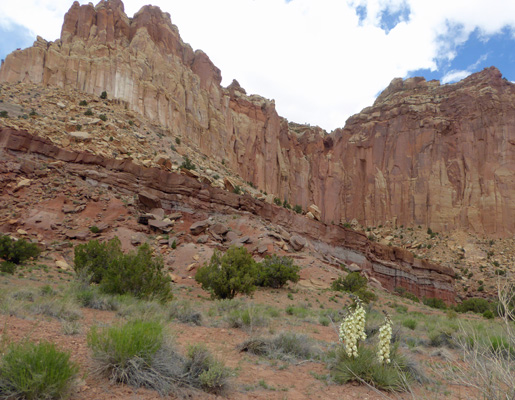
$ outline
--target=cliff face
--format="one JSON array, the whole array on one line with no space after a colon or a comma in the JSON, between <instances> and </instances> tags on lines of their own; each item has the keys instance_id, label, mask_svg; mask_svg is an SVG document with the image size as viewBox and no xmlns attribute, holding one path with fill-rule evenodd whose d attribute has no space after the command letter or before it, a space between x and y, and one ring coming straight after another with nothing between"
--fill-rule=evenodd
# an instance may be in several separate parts
<instances>
[{"instance_id":1,"label":"cliff face","mask_svg":"<svg viewBox=\"0 0 515 400\"><path fill-rule=\"evenodd\" d=\"M183 43L168 14L156 7L145 6L132 18L127 18L120 0L106 0L95 6L74 4L66 15L60 40L48 43L39 37L33 47L9 54L0 70L0 82L28 81L99 94L105 90L109 96L126 102L127 106L160 124L211 158L222 160L245 179L254 183L257 187L305 208L314 202L321 208L323 221L336 223L356 218L362 225L375 225L390 221L406 225L426 225L436 230L461 228L494 235L510 235L515 233L515 202L511 201L515 194L515 86L503 80L498 70L492 67L455 84L440 86L438 82L427 82L421 78L397 79L380 95L373 106L350 118L345 127L327 135L320 129L287 123L278 116L273 102L258 96L250 96L235 82L227 88L220 87L221 74L204 53Z\"/></svg>"},{"instance_id":2,"label":"cliff face","mask_svg":"<svg viewBox=\"0 0 515 400\"><path fill-rule=\"evenodd\" d=\"M66 162L62 167L67 173L121 189L126 193L139 194L144 193L168 207L172 204L191 204L196 208L223 211L229 209L246 211L282 227L292 234L300 234L311 243L314 249L340 263L357 263L371 276L380 281L383 287L391 291L401 286L419 297L433 297L442 299L450 304L455 302L454 272L451 268L429 262L415 257L410 251L369 241L363 233L335 225L324 224L280 207L255 199L248 195L241 196L200 182L194 178L183 174L168 172L155 168L146 168L127 160L110 159L87 152L70 151L56 146L44 138L31 135L27 132L0 127L0 152L7 151L30 156L34 159L33 165L37 165L41 160Z\"/></svg>"}]
</instances>

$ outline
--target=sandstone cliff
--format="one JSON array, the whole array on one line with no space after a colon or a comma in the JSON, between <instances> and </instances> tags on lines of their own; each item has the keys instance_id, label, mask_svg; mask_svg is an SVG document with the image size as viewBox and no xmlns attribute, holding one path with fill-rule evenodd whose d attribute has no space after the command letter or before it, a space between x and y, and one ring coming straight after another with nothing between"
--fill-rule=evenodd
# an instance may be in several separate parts
<instances>
[{"instance_id":1,"label":"sandstone cliff","mask_svg":"<svg viewBox=\"0 0 515 400\"><path fill-rule=\"evenodd\" d=\"M432 263L415 257L410 251L369 241L363 233L335 225L328 225L297 214L290 210L255 199L248 195L242 196L200 182L190 176L137 165L129 160L110 159L87 152L80 152L63 149L54 145L47 139L31 135L27 132L0 127L0 152L13 152L18 155L26 154L34 158L28 162L34 165L42 162L62 161L66 163L61 167L68 173L79 176L85 180L95 181L108 187L116 187L126 193L136 194L158 202L168 209L174 204L191 204L196 209L209 209L222 211L233 210L245 211L282 227L291 234L297 234L308 240L313 248L338 264L343 263L357 263L371 276L380 281L383 287L391 291L401 287L420 297L436 297L451 303L455 302L454 273L452 268Z\"/></svg>"},{"instance_id":2,"label":"sandstone cliff","mask_svg":"<svg viewBox=\"0 0 515 400\"><path fill-rule=\"evenodd\" d=\"M127 106L160 124L211 158L222 160L245 179L263 190L304 208L313 203L321 208L323 221L338 223L356 218L363 225L375 225L390 221L406 225L426 225L437 231L460 228L493 235L510 235L515 233L515 203L511 200L515 194L515 86L503 80L499 70L490 68L450 86L415 78L405 80L395 79L378 98L373 106L350 118L345 127L327 135L322 129L290 124L278 116L273 102L255 95L250 96L235 82L227 88L221 87L221 73L201 50L194 51L182 41L168 14L156 7L145 6L132 18L126 17L121 0L103 0L96 6L74 4L66 15L60 40L48 42L39 37L33 47L9 54L0 70L0 82L28 81L99 94L105 90L112 97L126 102Z\"/></svg>"}]
</instances>

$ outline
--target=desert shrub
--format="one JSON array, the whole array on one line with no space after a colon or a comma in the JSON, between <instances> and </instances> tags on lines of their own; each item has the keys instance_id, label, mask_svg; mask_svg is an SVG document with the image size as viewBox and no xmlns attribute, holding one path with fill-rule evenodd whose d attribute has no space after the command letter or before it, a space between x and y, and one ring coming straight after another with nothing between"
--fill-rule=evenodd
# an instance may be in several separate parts
<instances>
[{"instance_id":1,"label":"desert shrub","mask_svg":"<svg viewBox=\"0 0 515 400\"><path fill-rule=\"evenodd\" d=\"M88 345L92 351L95 364L94 373L99 375L108 377L115 382L125 383L137 387L147 387L157 390L163 395L170 390L170 382L152 366L153 360L157 353L163 349L165 343L164 336L164 328L160 323L151 321L132 321L120 326L113 326L100 330L96 327L92 328L88 334L87 339ZM169 358L169 362L180 361L180 357L171 352L167 351Z\"/></svg>"},{"instance_id":2,"label":"desert shrub","mask_svg":"<svg viewBox=\"0 0 515 400\"><path fill-rule=\"evenodd\" d=\"M173 301L168 306L169 312L169 316L171 319L175 319L181 322L195 325L200 326L202 322L203 317L201 312L193 308L190 302L182 301Z\"/></svg>"},{"instance_id":3,"label":"desert shrub","mask_svg":"<svg viewBox=\"0 0 515 400\"><path fill-rule=\"evenodd\" d=\"M99 117L99 119L105 122L106 120L107 122L107 116L104 114L100 114Z\"/></svg>"},{"instance_id":4,"label":"desert shrub","mask_svg":"<svg viewBox=\"0 0 515 400\"><path fill-rule=\"evenodd\" d=\"M281 199L277 197L273 197L275 198L273 200L276 205L281 206L282 204Z\"/></svg>"},{"instance_id":5,"label":"desert shrub","mask_svg":"<svg viewBox=\"0 0 515 400\"><path fill-rule=\"evenodd\" d=\"M267 326L270 319L270 315L267 309L263 307L251 304L247 304L246 307L238 308L232 310L224 317L230 328L240 328L252 331L256 327L260 327Z\"/></svg>"},{"instance_id":6,"label":"desert shrub","mask_svg":"<svg viewBox=\"0 0 515 400\"><path fill-rule=\"evenodd\" d=\"M239 346L239 350L274 359L280 359L289 361L296 360L307 360L316 358L321 354L321 350L311 338L303 334L292 332L283 332L268 338L252 338L245 341Z\"/></svg>"},{"instance_id":7,"label":"desert shrub","mask_svg":"<svg viewBox=\"0 0 515 400\"><path fill-rule=\"evenodd\" d=\"M125 254L121 251L121 243L117 237L106 243L102 243L97 240L92 240L87 243L75 246L74 268L78 275L88 276L89 282L100 283L100 287L105 293L114 294L129 294L136 297L146 299L154 298L164 301L171 299L172 295L170 285L171 280L165 273L162 259L153 257L150 247L146 244L139 247L136 252ZM93 295L85 291L83 305L89 306L87 296Z\"/></svg>"},{"instance_id":8,"label":"desert shrub","mask_svg":"<svg viewBox=\"0 0 515 400\"><path fill-rule=\"evenodd\" d=\"M400 392L409 390L409 383L415 379L412 372L414 369L411 368L407 360L394 349L391 354L391 363L385 364L379 362L376 353L373 349L365 347L360 348L357 357L349 357L342 346L336 352L336 358L330 366L332 379L341 385L352 381L363 382L382 390Z\"/></svg>"},{"instance_id":9,"label":"desert shrub","mask_svg":"<svg viewBox=\"0 0 515 400\"><path fill-rule=\"evenodd\" d=\"M195 170L196 168L195 164L190 160L188 156L184 156L184 160L182 164L181 163L181 168L183 168L189 170Z\"/></svg>"},{"instance_id":10,"label":"desert shrub","mask_svg":"<svg viewBox=\"0 0 515 400\"><path fill-rule=\"evenodd\" d=\"M119 309L119 301L113 296L100 293L96 288L92 287L85 288L79 288L73 292L77 300L82 307L85 307L98 310L102 310L115 311Z\"/></svg>"},{"instance_id":11,"label":"desert shrub","mask_svg":"<svg viewBox=\"0 0 515 400\"><path fill-rule=\"evenodd\" d=\"M40 255L40 250L36 244L28 242L24 239L15 240L6 235L0 235L0 258L1 258L8 262L16 264L20 264L27 260L31 258L35 258ZM7 265L2 268L7 270L11 268L11 267Z\"/></svg>"},{"instance_id":12,"label":"desert shrub","mask_svg":"<svg viewBox=\"0 0 515 400\"><path fill-rule=\"evenodd\" d=\"M5 111L0 111L0 118L8 118L8 112L4 110Z\"/></svg>"},{"instance_id":13,"label":"desert shrub","mask_svg":"<svg viewBox=\"0 0 515 400\"><path fill-rule=\"evenodd\" d=\"M11 274L13 275L17 268L17 266L15 263L8 261L4 261L0 263L0 272Z\"/></svg>"},{"instance_id":14,"label":"desert shrub","mask_svg":"<svg viewBox=\"0 0 515 400\"><path fill-rule=\"evenodd\" d=\"M154 298L163 301L171 300L173 296L171 292L171 278L165 274L163 260L152 256L152 251L147 243L138 248L136 252L132 252L128 254L121 253L111 261L100 283L100 287L104 292L112 294L129 294L141 299L150 299Z\"/></svg>"},{"instance_id":15,"label":"desert shrub","mask_svg":"<svg viewBox=\"0 0 515 400\"><path fill-rule=\"evenodd\" d=\"M293 264L293 260L289 257L282 257L275 255L270 256L266 256L264 260L258 265L259 273L257 281L257 285L266 287L279 288L284 286L288 280L295 283L298 282L300 278L299 273L300 267Z\"/></svg>"},{"instance_id":16,"label":"desert shrub","mask_svg":"<svg viewBox=\"0 0 515 400\"><path fill-rule=\"evenodd\" d=\"M85 116L93 116L93 111L91 109L87 109L84 113Z\"/></svg>"},{"instance_id":17,"label":"desert shrub","mask_svg":"<svg viewBox=\"0 0 515 400\"><path fill-rule=\"evenodd\" d=\"M303 212L302 206L301 206L297 204L293 207L293 211L299 214L302 214Z\"/></svg>"},{"instance_id":18,"label":"desert shrub","mask_svg":"<svg viewBox=\"0 0 515 400\"><path fill-rule=\"evenodd\" d=\"M445 303L442 299L424 297L423 300L423 304L424 304L432 308L441 309L447 309L447 307Z\"/></svg>"},{"instance_id":19,"label":"desert shrub","mask_svg":"<svg viewBox=\"0 0 515 400\"><path fill-rule=\"evenodd\" d=\"M369 303L370 301L374 301L378 298L376 294L374 292L370 291L365 288L362 288L353 293L356 295L365 303Z\"/></svg>"},{"instance_id":20,"label":"desert shrub","mask_svg":"<svg viewBox=\"0 0 515 400\"><path fill-rule=\"evenodd\" d=\"M58 351L54 344L46 342L35 343L27 341L14 344L10 344L0 361L0 398L47 399L65 399L70 395L79 371L78 365L70 361L70 353Z\"/></svg>"},{"instance_id":21,"label":"desert shrub","mask_svg":"<svg viewBox=\"0 0 515 400\"><path fill-rule=\"evenodd\" d=\"M352 272L344 277L340 276L339 278L332 282L331 289L338 291L344 291L353 293L363 288L366 288L367 284L367 279L358 272Z\"/></svg>"},{"instance_id":22,"label":"desert shrub","mask_svg":"<svg viewBox=\"0 0 515 400\"><path fill-rule=\"evenodd\" d=\"M227 390L229 382L230 372L222 363L214 358L209 352L205 346L201 345L189 346L187 353L184 370L187 376L187 380L191 386L201 389L209 393L218 394L222 394Z\"/></svg>"},{"instance_id":23,"label":"desert shrub","mask_svg":"<svg viewBox=\"0 0 515 400\"><path fill-rule=\"evenodd\" d=\"M397 287L393 290L402 297L413 301L418 303L420 302L419 298L415 295L407 291L405 288L401 287Z\"/></svg>"},{"instance_id":24,"label":"desert shrub","mask_svg":"<svg viewBox=\"0 0 515 400\"><path fill-rule=\"evenodd\" d=\"M107 92L105 91L103 91L100 96L100 98L105 100L106 98L107 100Z\"/></svg>"},{"instance_id":25,"label":"desert shrub","mask_svg":"<svg viewBox=\"0 0 515 400\"><path fill-rule=\"evenodd\" d=\"M232 299L237 293L251 294L256 288L255 283L257 276L257 270L256 263L244 247L231 247L226 253L222 255L216 250L211 258L210 263L205 265L198 270L195 276L195 280L200 283L203 289L211 292L212 298L225 299Z\"/></svg>"},{"instance_id":26,"label":"desert shrub","mask_svg":"<svg viewBox=\"0 0 515 400\"><path fill-rule=\"evenodd\" d=\"M455 307L456 311L464 313L465 312L471 311L475 313L481 314L487 311L491 311L492 307L491 303L487 300L482 298L471 298L465 300L459 304Z\"/></svg>"},{"instance_id":27,"label":"desert shrub","mask_svg":"<svg viewBox=\"0 0 515 400\"><path fill-rule=\"evenodd\" d=\"M286 314L294 316L302 319L307 317L310 313L310 312L306 306L302 305L296 306L292 305L288 305L285 310Z\"/></svg>"},{"instance_id":28,"label":"desert shrub","mask_svg":"<svg viewBox=\"0 0 515 400\"><path fill-rule=\"evenodd\" d=\"M86 100L83 100L79 102L79 106L87 106L88 104Z\"/></svg>"},{"instance_id":29,"label":"desert shrub","mask_svg":"<svg viewBox=\"0 0 515 400\"><path fill-rule=\"evenodd\" d=\"M457 347L451 331L445 329L439 328L434 329L428 332L429 345L433 347L444 347L452 348Z\"/></svg>"},{"instance_id":30,"label":"desert shrub","mask_svg":"<svg viewBox=\"0 0 515 400\"><path fill-rule=\"evenodd\" d=\"M340 276L339 278L332 282L331 287L332 290L350 292L348 293L353 293L359 297L363 302L368 303L378 298L373 292L367 290L367 279L358 272L351 272L344 277Z\"/></svg>"},{"instance_id":31,"label":"desert shrub","mask_svg":"<svg viewBox=\"0 0 515 400\"><path fill-rule=\"evenodd\" d=\"M116 237L111 240L103 243L96 240L92 240L84 244L77 245L74 250L74 270L79 274L84 273L88 275L91 275L90 282L95 283L100 283L112 260L122 254L121 243L119 239Z\"/></svg>"},{"instance_id":32,"label":"desert shrub","mask_svg":"<svg viewBox=\"0 0 515 400\"><path fill-rule=\"evenodd\" d=\"M417 326L417 322L415 319L409 318L402 321L402 326L403 326L411 330L415 330L416 326Z\"/></svg>"},{"instance_id":33,"label":"desert shrub","mask_svg":"<svg viewBox=\"0 0 515 400\"><path fill-rule=\"evenodd\" d=\"M494 313L490 310L485 310L482 314L483 317L487 319L494 319L495 317Z\"/></svg>"},{"instance_id":34,"label":"desert shrub","mask_svg":"<svg viewBox=\"0 0 515 400\"><path fill-rule=\"evenodd\" d=\"M94 373L108 377L115 382L125 383L137 387L146 387L156 390L163 396L171 392L178 394L182 388L190 388L201 389L209 393L221 394L228 388L230 372L222 363L214 358L204 346L193 346L188 349L186 357L177 352L172 342L165 332L162 324L154 321L135 321L118 326L114 326L100 330L96 327L92 328L88 336L88 345L92 351L95 364Z\"/></svg>"}]
</instances>

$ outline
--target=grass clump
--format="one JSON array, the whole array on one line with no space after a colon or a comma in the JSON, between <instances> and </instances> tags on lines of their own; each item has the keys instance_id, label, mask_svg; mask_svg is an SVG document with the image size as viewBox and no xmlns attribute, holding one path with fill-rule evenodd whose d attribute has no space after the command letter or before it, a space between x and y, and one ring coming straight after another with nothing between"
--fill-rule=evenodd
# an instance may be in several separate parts
<instances>
[{"instance_id":1,"label":"grass clump","mask_svg":"<svg viewBox=\"0 0 515 400\"><path fill-rule=\"evenodd\" d=\"M314 341L306 335L293 332L282 332L274 336L267 338L252 338L242 343L239 347L240 351L262 356L273 359L279 359L288 361L299 360L308 360L316 358L320 356L321 352L320 348L316 345Z\"/></svg>"},{"instance_id":2,"label":"grass clump","mask_svg":"<svg viewBox=\"0 0 515 400\"><path fill-rule=\"evenodd\" d=\"M79 369L78 365L70 361L70 353L59 351L53 343L43 342L37 344L27 341L9 345L0 361L0 398L13 399L17 398L30 399L64 399L69 397L78 375Z\"/></svg>"},{"instance_id":3,"label":"grass clump","mask_svg":"<svg viewBox=\"0 0 515 400\"><path fill-rule=\"evenodd\" d=\"M360 383L364 382L380 390L401 392L409 390L409 383L416 378L407 360L403 357L394 349L391 354L391 362L388 364L380 363L374 350L366 347L360 348L357 357L349 357L342 346L336 352L335 360L330 367L333 380L339 384L343 384L354 381Z\"/></svg>"},{"instance_id":4,"label":"grass clump","mask_svg":"<svg viewBox=\"0 0 515 400\"><path fill-rule=\"evenodd\" d=\"M205 265L198 270L195 276L195 280L200 283L203 289L210 292L212 298L225 299L232 299L237 293L250 294L256 290L255 284L257 276L257 270L256 263L244 247L231 247L226 253L222 255L216 250L211 258L210 263Z\"/></svg>"},{"instance_id":5,"label":"grass clump","mask_svg":"<svg viewBox=\"0 0 515 400\"><path fill-rule=\"evenodd\" d=\"M96 363L95 373L107 377L113 381L127 384L137 387L147 387L158 391L162 396L171 392L177 394L181 389L188 388L202 389L208 392L218 394L224 392L228 386L229 370L220 362L213 358L206 348L199 346L189 348L186 358L177 352L167 335L162 324L154 321L133 321L121 326L115 326L101 330L93 328L88 335L88 346L92 349L93 358Z\"/></svg>"},{"instance_id":6,"label":"grass clump","mask_svg":"<svg viewBox=\"0 0 515 400\"><path fill-rule=\"evenodd\" d=\"M293 260L289 257L282 257L275 255L267 256L260 264L258 264L259 272L257 280L257 284L260 286L276 288L282 288L288 280L294 283L299 281L300 277L299 273L300 267L293 264Z\"/></svg>"},{"instance_id":7,"label":"grass clump","mask_svg":"<svg viewBox=\"0 0 515 400\"><path fill-rule=\"evenodd\" d=\"M185 360L184 369L187 382L193 387L201 389L208 393L219 394L223 394L228 389L230 372L223 364L212 356L205 346L201 345L193 345L188 348L186 362Z\"/></svg>"},{"instance_id":8,"label":"grass clump","mask_svg":"<svg viewBox=\"0 0 515 400\"><path fill-rule=\"evenodd\" d=\"M18 265L31 258L36 258L40 255L40 250L36 244L28 242L24 239L15 240L8 236L0 234L0 256L4 261L2 269L2 272L7 272L13 267L10 265L5 263L5 262Z\"/></svg>"}]
</instances>

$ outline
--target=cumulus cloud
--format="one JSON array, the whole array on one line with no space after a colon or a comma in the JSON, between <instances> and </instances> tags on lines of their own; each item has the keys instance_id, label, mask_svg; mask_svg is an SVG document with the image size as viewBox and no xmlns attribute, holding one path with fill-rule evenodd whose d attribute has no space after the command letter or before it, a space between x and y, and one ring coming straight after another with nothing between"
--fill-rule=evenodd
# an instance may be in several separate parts
<instances>
[{"instance_id":1,"label":"cumulus cloud","mask_svg":"<svg viewBox=\"0 0 515 400\"><path fill-rule=\"evenodd\" d=\"M218 0L150 0L171 14L172 22L178 26L184 41L205 51L222 71L224 86L236 78L248 92L275 99L278 112L290 120L320 125L329 130L343 126L349 116L372 104L376 95L395 77L406 77L409 72L421 69L437 70L443 60L453 60L459 45L465 42L472 32L478 29L485 38L509 26L515 27L515 2L511 0L498 0L495 6L483 0L331 0ZM63 16L73 1L57 0L0 1L0 24L18 23L49 40L59 36ZM149 0L125 0L125 10L131 16ZM449 82L467 72L451 71L443 77Z\"/></svg>"}]
</instances>

